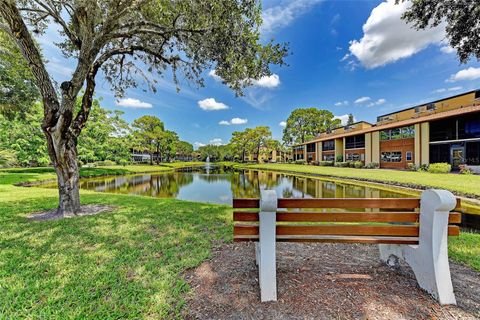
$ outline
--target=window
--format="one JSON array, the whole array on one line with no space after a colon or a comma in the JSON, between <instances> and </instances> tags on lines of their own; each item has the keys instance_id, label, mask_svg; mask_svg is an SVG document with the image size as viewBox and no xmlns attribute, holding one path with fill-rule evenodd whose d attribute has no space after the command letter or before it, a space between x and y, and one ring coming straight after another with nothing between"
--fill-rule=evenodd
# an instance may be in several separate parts
<instances>
[{"instance_id":1,"label":"window","mask_svg":"<svg viewBox=\"0 0 480 320\"><path fill-rule=\"evenodd\" d=\"M345 140L345 149L351 149L360 148L364 148L365 146L365 135L355 135L357 136L346 137Z\"/></svg>"},{"instance_id":2,"label":"window","mask_svg":"<svg viewBox=\"0 0 480 320\"><path fill-rule=\"evenodd\" d=\"M335 144L334 140L327 140L329 141L324 141L322 144L322 150L324 151L328 151L335 150Z\"/></svg>"},{"instance_id":3,"label":"window","mask_svg":"<svg viewBox=\"0 0 480 320\"><path fill-rule=\"evenodd\" d=\"M335 156L333 154L329 154L327 155L323 155L323 160L326 161L333 161L335 160Z\"/></svg>"},{"instance_id":4,"label":"window","mask_svg":"<svg viewBox=\"0 0 480 320\"><path fill-rule=\"evenodd\" d=\"M382 152L381 155L381 161L384 162L401 162L402 160L402 153L399 151L395 151L393 152Z\"/></svg>"},{"instance_id":5,"label":"window","mask_svg":"<svg viewBox=\"0 0 480 320\"><path fill-rule=\"evenodd\" d=\"M362 155L358 153L346 153L346 161L359 161L363 160L362 157L364 155Z\"/></svg>"},{"instance_id":6,"label":"window","mask_svg":"<svg viewBox=\"0 0 480 320\"><path fill-rule=\"evenodd\" d=\"M412 161L413 157L412 158L412 153L411 151L407 151L406 154L406 161Z\"/></svg>"},{"instance_id":7,"label":"window","mask_svg":"<svg viewBox=\"0 0 480 320\"><path fill-rule=\"evenodd\" d=\"M315 152L315 143L310 143L308 144L307 145L307 152Z\"/></svg>"},{"instance_id":8,"label":"window","mask_svg":"<svg viewBox=\"0 0 480 320\"><path fill-rule=\"evenodd\" d=\"M466 164L469 165L480 165L480 142L470 142L466 143Z\"/></svg>"},{"instance_id":9,"label":"window","mask_svg":"<svg viewBox=\"0 0 480 320\"><path fill-rule=\"evenodd\" d=\"M392 129L384 130L380 132L380 140L384 141L387 140L392 140L405 139L414 138L415 134L415 131L414 126L406 126L408 127L396 128Z\"/></svg>"}]
</instances>

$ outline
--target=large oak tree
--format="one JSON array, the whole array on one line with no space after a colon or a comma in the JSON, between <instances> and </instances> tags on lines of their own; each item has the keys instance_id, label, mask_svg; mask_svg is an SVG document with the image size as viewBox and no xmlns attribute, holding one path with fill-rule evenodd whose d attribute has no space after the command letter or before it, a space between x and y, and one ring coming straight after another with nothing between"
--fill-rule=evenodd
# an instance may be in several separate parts
<instances>
[{"instance_id":1,"label":"large oak tree","mask_svg":"<svg viewBox=\"0 0 480 320\"><path fill-rule=\"evenodd\" d=\"M47 139L49 155L57 173L59 193L58 215L72 216L80 211L79 178L77 159L77 140L88 118L92 103L97 73L101 70L117 95L122 95L127 87L137 86L140 77L149 80L172 69L173 79L177 81L177 74L181 73L184 79L203 85L202 72L213 67L222 80L238 93L255 79L270 74L270 64L283 64L286 48L275 43L260 44L259 27L261 23L261 10L259 1L253 0L75 0L0 0L0 27L13 38L27 61L41 95L44 108L43 130ZM56 44L60 51L76 65L71 80L63 82L56 88L51 76L47 71L39 49L34 40L34 34L41 33L51 24L56 24L61 31L64 40ZM75 101L80 94L82 98L81 110L75 113Z\"/></svg>"}]
</instances>

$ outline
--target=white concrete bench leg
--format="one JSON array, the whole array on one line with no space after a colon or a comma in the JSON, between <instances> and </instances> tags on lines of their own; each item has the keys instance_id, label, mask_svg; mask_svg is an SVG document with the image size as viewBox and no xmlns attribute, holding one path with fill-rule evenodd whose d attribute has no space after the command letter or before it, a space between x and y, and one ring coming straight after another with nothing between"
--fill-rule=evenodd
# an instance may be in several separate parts
<instances>
[{"instance_id":1,"label":"white concrete bench leg","mask_svg":"<svg viewBox=\"0 0 480 320\"><path fill-rule=\"evenodd\" d=\"M419 245L395 245L383 244L379 245L381 259L386 262L392 255L404 260L410 265L420 286L429 293L443 305L448 304L456 304L451 278L448 257L448 224L449 212L456 207L456 199L453 194L445 190L427 190L422 193L420 209L420 220Z\"/></svg>"},{"instance_id":2,"label":"white concrete bench leg","mask_svg":"<svg viewBox=\"0 0 480 320\"><path fill-rule=\"evenodd\" d=\"M259 218L260 222L259 231L259 242L256 246L256 253L257 263L259 267L259 280L262 302L277 300L276 275L276 222L277 200L276 192L272 190L261 190L260 205L260 211Z\"/></svg>"}]
</instances>

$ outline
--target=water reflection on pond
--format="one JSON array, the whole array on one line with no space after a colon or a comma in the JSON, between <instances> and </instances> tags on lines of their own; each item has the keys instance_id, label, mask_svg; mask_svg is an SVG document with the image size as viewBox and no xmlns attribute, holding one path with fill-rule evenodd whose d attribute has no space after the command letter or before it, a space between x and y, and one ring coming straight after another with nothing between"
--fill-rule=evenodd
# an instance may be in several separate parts
<instances>
[{"instance_id":1,"label":"water reflection on pond","mask_svg":"<svg viewBox=\"0 0 480 320\"><path fill-rule=\"evenodd\" d=\"M279 173L253 170L230 170L220 167L198 168L166 173L145 174L81 179L81 189L93 190L99 192L105 192L140 195L163 198L174 198L186 200L226 204L232 204L232 197L241 198L253 198L258 197L261 189L274 189L280 197L289 198L293 197L312 198L392 198L411 197L412 195L405 192L384 189L361 185L334 182L325 180L287 175ZM480 229L480 212L479 208L468 207L468 213L474 213L463 216L464 226Z\"/></svg>"}]
</instances>

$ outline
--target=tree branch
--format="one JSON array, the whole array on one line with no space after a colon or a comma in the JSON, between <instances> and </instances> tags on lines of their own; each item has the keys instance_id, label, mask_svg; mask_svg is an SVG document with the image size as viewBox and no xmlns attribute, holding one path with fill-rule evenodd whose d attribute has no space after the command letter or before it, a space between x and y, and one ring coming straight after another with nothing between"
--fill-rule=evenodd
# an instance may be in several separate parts
<instances>
[{"instance_id":1,"label":"tree branch","mask_svg":"<svg viewBox=\"0 0 480 320\"><path fill-rule=\"evenodd\" d=\"M45 131L55 126L58 119L59 101L55 90L48 73L45 67L40 53L30 33L13 1L5 0L0 0L0 14L9 26L9 29L27 62L35 79L35 83L41 93L43 100L45 115L42 127Z\"/></svg>"}]
</instances>

